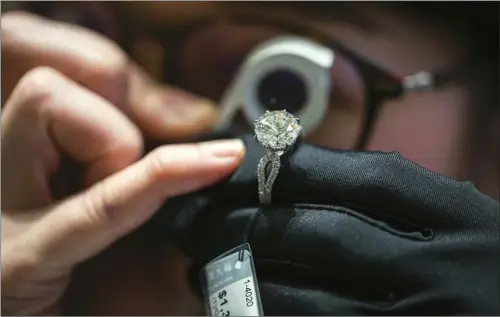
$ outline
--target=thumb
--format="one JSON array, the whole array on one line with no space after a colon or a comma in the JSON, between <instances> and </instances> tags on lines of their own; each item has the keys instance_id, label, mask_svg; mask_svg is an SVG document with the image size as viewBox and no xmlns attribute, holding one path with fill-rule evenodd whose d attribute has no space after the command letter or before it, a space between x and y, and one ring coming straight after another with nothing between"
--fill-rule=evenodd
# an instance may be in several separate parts
<instances>
[{"instance_id":1,"label":"thumb","mask_svg":"<svg viewBox=\"0 0 500 317\"><path fill-rule=\"evenodd\" d=\"M54 206L39 223L30 230L30 245L34 246L37 257L45 265L60 270L66 269L93 256L149 219L167 198L196 190L213 183L226 176L238 166L244 154L244 145L239 139L228 141L215 141L189 145L171 145L158 148L136 163L98 183L82 193Z\"/></svg>"}]
</instances>

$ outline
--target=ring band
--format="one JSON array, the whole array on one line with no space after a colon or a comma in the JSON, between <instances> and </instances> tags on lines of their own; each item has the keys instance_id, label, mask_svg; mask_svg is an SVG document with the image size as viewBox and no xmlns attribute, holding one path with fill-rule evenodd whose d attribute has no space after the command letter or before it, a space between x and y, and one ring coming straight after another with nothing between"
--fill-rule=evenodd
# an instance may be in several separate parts
<instances>
[{"instance_id":1,"label":"ring band","mask_svg":"<svg viewBox=\"0 0 500 317\"><path fill-rule=\"evenodd\" d=\"M270 204L272 196L272 189L279 172L281 165L281 156L292 148L300 135L301 128L299 119L284 110L280 111L268 111L255 121L255 137L260 144L268 151L261 159L258 165L257 171L259 200L261 204ZM268 177L266 177L266 169L271 164L271 169Z\"/></svg>"},{"instance_id":2,"label":"ring band","mask_svg":"<svg viewBox=\"0 0 500 317\"><path fill-rule=\"evenodd\" d=\"M258 183L259 199L261 204L271 204L271 194L273 185L276 178L279 172L281 164L280 160L280 156L273 152L268 152L265 156L261 158L258 167ZM271 163L271 169L269 177L266 180L266 167Z\"/></svg>"}]
</instances>

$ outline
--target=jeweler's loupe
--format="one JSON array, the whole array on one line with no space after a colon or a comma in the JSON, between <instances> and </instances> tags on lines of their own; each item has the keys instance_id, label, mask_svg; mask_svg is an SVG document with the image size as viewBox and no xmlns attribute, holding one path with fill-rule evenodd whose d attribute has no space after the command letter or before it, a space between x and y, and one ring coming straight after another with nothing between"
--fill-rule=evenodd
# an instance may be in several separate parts
<instances>
[{"instance_id":1,"label":"jeweler's loupe","mask_svg":"<svg viewBox=\"0 0 500 317\"><path fill-rule=\"evenodd\" d=\"M232 122L238 110L242 110L251 127L255 120L262 116L266 111L281 110L285 109L299 119L302 126L304 135L314 129L322 120L328 108L331 85L331 71L334 61L334 53L328 48L320 45L306 38L294 36L284 36L274 38L259 45L247 55L236 75L223 96L221 103L221 110L217 129L227 128Z\"/></svg>"}]
</instances>

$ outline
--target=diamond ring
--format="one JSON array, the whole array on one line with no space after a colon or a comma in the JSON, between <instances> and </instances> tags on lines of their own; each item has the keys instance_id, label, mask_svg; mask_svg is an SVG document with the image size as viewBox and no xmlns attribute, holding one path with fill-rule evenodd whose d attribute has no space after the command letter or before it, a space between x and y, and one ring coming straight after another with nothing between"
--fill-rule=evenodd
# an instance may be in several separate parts
<instances>
[{"instance_id":1,"label":"diamond ring","mask_svg":"<svg viewBox=\"0 0 500 317\"><path fill-rule=\"evenodd\" d=\"M271 204L271 193L274 182L278 174L281 164L281 156L292 148L300 135L301 128L299 119L290 114L285 110L280 111L266 111L259 119L255 120L255 137L260 144L268 151L261 159L258 165L258 185L259 199L261 204ZM266 168L271 163L271 170L268 177L266 177Z\"/></svg>"}]
</instances>

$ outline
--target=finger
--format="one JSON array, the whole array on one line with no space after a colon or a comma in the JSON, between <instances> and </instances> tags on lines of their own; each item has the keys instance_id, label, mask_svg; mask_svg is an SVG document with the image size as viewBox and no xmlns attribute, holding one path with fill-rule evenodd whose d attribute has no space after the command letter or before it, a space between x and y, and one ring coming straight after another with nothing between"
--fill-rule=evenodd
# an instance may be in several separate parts
<instances>
[{"instance_id":1,"label":"finger","mask_svg":"<svg viewBox=\"0 0 500 317\"><path fill-rule=\"evenodd\" d=\"M1 119L2 172L1 177L2 208L17 210L44 206L51 202L50 181L51 175L59 167L61 156L68 156L85 165L84 173L85 181L90 184L128 166L142 156L142 136L136 127L115 107L98 95L73 82L54 70L46 67L33 69L24 76L8 101Z\"/></svg>"},{"instance_id":2,"label":"finger","mask_svg":"<svg viewBox=\"0 0 500 317\"><path fill-rule=\"evenodd\" d=\"M240 140L227 140L188 145L173 145L160 147L138 162L95 185L85 192L58 205L39 223L27 234L34 240L27 243L34 246L41 259L55 268L65 269L94 255L108 246L149 219L165 200L171 197L199 189L215 182L226 176L238 166L244 154L244 146Z\"/></svg>"},{"instance_id":3,"label":"finger","mask_svg":"<svg viewBox=\"0 0 500 317\"><path fill-rule=\"evenodd\" d=\"M150 137L165 139L191 136L209 128L215 120L215 109L212 103L176 89L160 86L147 77L124 53L116 44L92 31L72 25L53 21L25 13L13 12L2 15L2 96L8 96L25 72L37 66L49 66L56 69L70 78L102 96L113 104L121 108Z\"/></svg>"}]
</instances>

